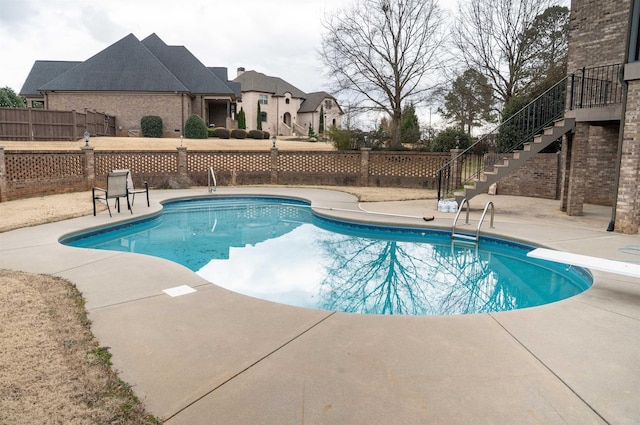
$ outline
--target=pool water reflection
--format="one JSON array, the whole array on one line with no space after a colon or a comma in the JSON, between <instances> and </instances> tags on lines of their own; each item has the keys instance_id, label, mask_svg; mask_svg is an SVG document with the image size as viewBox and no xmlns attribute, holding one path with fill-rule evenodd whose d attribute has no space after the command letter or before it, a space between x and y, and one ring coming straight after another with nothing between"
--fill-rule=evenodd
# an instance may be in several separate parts
<instances>
[{"instance_id":1,"label":"pool water reflection","mask_svg":"<svg viewBox=\"0 0 640 425\"><path fill-rule=\"evenodd\" d=\"M494 239L482 239L478 247L465 244L452 244L449 233L414 229L401 229L345 223L316 216L306 203L285 199L232 197L166 203L162 214L154 219L104 232L74 237L62 242L74 246L142 253L168 259L187 266L208 281L242 294L281 303L305 307L357 313L419 315L463 314L502 311L541 305L570 297L587 289L591 283L590 275L582 269L525 257L531 247Z\"/></svg>"}]
</instances>

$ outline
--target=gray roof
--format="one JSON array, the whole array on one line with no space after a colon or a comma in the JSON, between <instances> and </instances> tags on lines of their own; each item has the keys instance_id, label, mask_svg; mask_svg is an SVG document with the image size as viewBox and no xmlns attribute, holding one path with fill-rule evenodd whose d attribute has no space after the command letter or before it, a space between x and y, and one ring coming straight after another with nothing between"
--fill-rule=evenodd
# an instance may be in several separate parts
<instances>
[{"instance_id":1,"label":"gray roof","mask_svg":"<svg viewBox=\"0 0 640 425\"><path fill-rule=\"evenodd\" d=\"M36 60L23 86L18 95L28 97L41 96L41 94L38 90L41 86L61 75L82 62L76 61L50 61Z\"/></svg>"},{"instance_id":2,"label":"gray roof","mask_svg":"<svg viewBox=\"0 0 640 425\"><path fill-rule=\"evenodd\" d=\"M79 64L53 80L40 87L41 91L141 91L164 92L189 92L188 88L177 79L161 61L132 34L128 35L87 60Z\"/></svg>"},{"instance_id":3,"label":"gray roof","mask_svg":"<svg viewBox=\"0 0 640 425\"><path fill-rule=\"evenodd\" d=\"M189 90L192 94L211 94L234 95L233 90L216 76L213 72L204 65L188 50L183 46L168 46L155 33L142 40L142 44L146 46Z\"/></svg>"},{"instance_id":4,"label":"gray roof","mask_svg":"<svg viewBox=\"0 0 640 425\"><path fill-rule=\"evenodd\" d=\"M233 80L235 82L239 82L242 88L242 92L258 92L269 93L275 96L283 96L287 92L291 93L292 97L305 99L308 95L289 83L277 77L272 77L252 70L244 72Z\"/></svg>"},{"instance_id":5,"label":"gray roof","mask_svg":"<svg viewBox=\"0 0 640 425\"><path fill-rule=\"evenodd\" d=\"M323 100L328 98L333 100L337 102L334 97L326 92L322 91L320 92L309 93L306 98L301 105L298 111L299 113L312 112L316 111L319 107Z\"/></svg>"},{"instance_id":6,"label":"gray roof","mask_svg":"<svg viewBox=\"0 0 640 425\"><path fill-rule=\"evenodd\" d=\"M212 72L232 90L235 94L237 98L241 98L241 85L239 82L229 81L228 78L228 69L225 67L207 67Z\"/></svg>"}]
</instances>

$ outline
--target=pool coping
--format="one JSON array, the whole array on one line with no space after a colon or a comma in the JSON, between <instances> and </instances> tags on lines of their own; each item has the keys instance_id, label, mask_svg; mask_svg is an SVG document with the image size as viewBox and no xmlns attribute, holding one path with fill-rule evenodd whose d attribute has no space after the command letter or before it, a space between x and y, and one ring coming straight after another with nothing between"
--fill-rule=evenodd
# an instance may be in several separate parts
<instances>
[{"instance_id":1,"label":"pool coping","mask_svg":"<svg viewBox=\"0 0 640 425\"><path fill-rule=\"evenodd\" d=\"M544 306L509 312L464 316L405 317L365 316L289 307L238 295L206 282L182 266L146 256L65 247L57 242L62 235L131 218L129 214L115 214L113 220L105 213L0 234L0 268L56 275L72 281L84 293L94 333L112 351L114 366L154 414L168 419L167 424L213 422L220 423L526 423L634 423L640 415L640 338L640 289L637 278L593 270L594 286L576 297ZM601 258L607 247L621 260L620 247L636 243L638 237L542 223L527 217L505 221L496 215L496 229L482 228L482 233L567 252ZM310 200L319 213L346 220L450 229L453 216L438 214L433 222L397 216L364 214L355 211L370 208L389 214L407 215L410 204L384 203L363 206L351 195L321 189L226 187L214 194L281 194ZM163 199L209 195L205 187L178 191L151 191L152 207L134 206L135 219L159 211ZM182 285L193 287L197 292L173 298L161 291ZM412 215L428 214L433 201L425 201Z\"/></svg>"}]
</instances>

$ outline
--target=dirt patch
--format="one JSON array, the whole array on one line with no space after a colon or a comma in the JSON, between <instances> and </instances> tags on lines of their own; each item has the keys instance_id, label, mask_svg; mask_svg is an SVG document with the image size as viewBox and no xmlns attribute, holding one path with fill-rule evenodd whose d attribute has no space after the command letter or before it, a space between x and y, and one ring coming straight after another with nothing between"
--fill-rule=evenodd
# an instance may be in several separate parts
<instances>
[{"instance_id":1,"label":"dirt patch","mask_svg":"<svg viewBox=\"0 0 640 425\"><path fill-rule=\"evenodd\" d=\"M0 232L3 232L23 227L28 227L67 219L92 214L93 208L91 192L78 192L72 193L55 195L4 202L0 202L0 216L2 219L0 222ZM96 210L101 211L107 208L102 204L98 202Z\"/></svg>"},{"instance_id":2,"label":"dirt patch","mask_svg":"<svg viewBox=\"0 0 640 425\"><path fill-rule=\"evenodd\" d=\"M90 331L83 300L75 287L66 281L55 277L0 270L0 338L2 342L0 353L0 424L41 424L48 423L71 424L152 424L160 422L144 412L144 407L135 396L128 385L119 380L111 368L108 350L100 346Z\"/></svg>"}]
</instances>

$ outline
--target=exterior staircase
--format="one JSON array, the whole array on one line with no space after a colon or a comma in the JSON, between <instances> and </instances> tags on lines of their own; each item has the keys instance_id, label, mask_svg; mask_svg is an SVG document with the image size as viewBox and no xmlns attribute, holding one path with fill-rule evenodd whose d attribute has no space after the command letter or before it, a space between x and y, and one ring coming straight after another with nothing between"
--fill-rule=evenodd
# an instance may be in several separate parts
<instances>
[{"instance_id":1,"label":"exterior staircase","mask_svg":"<svg viewBox=\"0 0 640 425\"><path fill-rule=\"evenodd\" d=\"M486 134L468 148L462 151L439 169L436 174L438 187L438 200L445 198L455 198L459 206L464 198L469 200L478 194L484 192L494 183L519 167L534 155L575 128L575 119L564 119L567 97L567 88L570 77L566 77L504 121L492 131Z\"/></svg>"},{"instance_id":2,"label":"exterior staircase","mask_svg":"<svg viewBox=\"0 0 640 425\"><path fill-rule=\"evenodd\" d=\"M454 192L455 201L460 205L463 199L470 199L481 193L485 193L491 185L495 183L516 169L562 136L575 130L575 119L571 118L564 118L554 121L552 126L545 127L542 133L534 136L532 141L522 144L520 149L516 149L507 153L503 156L495 161L489 168L482 171L479 176L475 178L463 186L463 190Z\"/></svg>"},{"instance_id":3,"label":"exterior staircase","mask_svg":"<svg viewBox=\"0 0 640 425\"><path fill-rule=\"evenodd\" d=\"M565 112L588 108L600 108L623 103L623 88L620 78L623 69L621 64L610 65L579 69L565 77L466 149L462 150L436 172L438 200L445 198L455 198L458 204L486 191L491 185L506 176L536 154L564 135L575 130L575 118L565 117Z\"/></svg>"}]
</instances>

